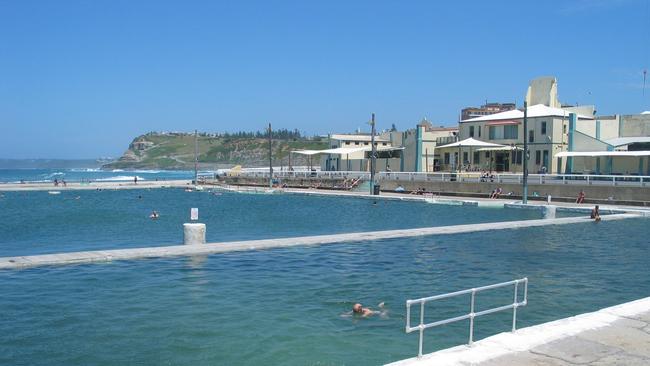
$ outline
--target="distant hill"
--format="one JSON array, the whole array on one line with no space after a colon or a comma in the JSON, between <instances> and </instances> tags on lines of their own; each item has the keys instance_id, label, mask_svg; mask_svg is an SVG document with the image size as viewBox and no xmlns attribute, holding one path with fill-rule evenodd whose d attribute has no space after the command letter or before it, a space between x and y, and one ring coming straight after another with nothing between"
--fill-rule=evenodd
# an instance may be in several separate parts
<instances>
[{"instance_id":1,"label":"distant hill","mask_svg":"<svg viewBox=\"0 0 650 366\"><path fill-rule=\"evenodd\" d=\"M194 169L194 153L195 143L193 134L179 133L149 133L137 137L133 140L126 151L118 160L101 166L105 169ZM206 169L231 167L239 164L245 167L257 167L268 166L268 140L260 136L260 133L241 133L229 135L210 135L202 133L198 137L200 169ZM274 165L288 165L288 156L290 150L311 149L327 149L327 142L316 139L308 139L300 137L288 137L284 139L274 139L273 146ZM307 165L308 161L304 156L293 154L292 158L292 165Z\"/></svg>"}]
</instances>

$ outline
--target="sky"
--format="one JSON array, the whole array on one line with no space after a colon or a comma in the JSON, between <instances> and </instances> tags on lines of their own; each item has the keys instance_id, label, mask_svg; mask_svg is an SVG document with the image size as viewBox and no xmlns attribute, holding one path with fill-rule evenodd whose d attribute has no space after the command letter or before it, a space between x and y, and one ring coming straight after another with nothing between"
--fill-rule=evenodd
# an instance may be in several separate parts
<instances>
[{"instance_id":1,"label":"sky","mask_svg":"<svg viewBox=\"0 0 650 366\"><path fill-rule=\"evenodd\" d=\"M452 1L214 1L114 0L68 1L0 0L0 158L74 158L119 157L135 136L151 131L257 131L271 122L275 128L298 129L310 135L368 130L370 115L375 112L378 129L390 128L393 123L401 131L415 126L424 116L435 125L456 126L461 108L492 102L515 102L521 107L530 79L550 75L557 77L560 101L567 104L595 104L598 114L634 114L650 109L650 85L643 96L643 69L650 69L650 0Z\"/></svg>"}]
</instances>

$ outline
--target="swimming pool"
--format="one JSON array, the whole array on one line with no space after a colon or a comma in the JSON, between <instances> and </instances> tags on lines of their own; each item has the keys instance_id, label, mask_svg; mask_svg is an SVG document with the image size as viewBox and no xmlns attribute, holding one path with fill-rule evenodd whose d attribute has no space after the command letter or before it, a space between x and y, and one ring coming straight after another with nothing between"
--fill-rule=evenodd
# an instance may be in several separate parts
<instances>
[{"instance_id":1,"label":"swimming pool","mask_svg":"<svg viewBox=\"0 0 650 366\"><path fill-rule=\"evenodd\" d=\"M130 261L90 265L34 268L21 271L0 271L0 350L0 364L65 365L159 364L234 365L263 364L303 365L375 365L414 356L417 351L417 334L404 334L404 300L529 276L529 305L519 311L519 323L522 327L593 310L650 295L646 218L620 221L578 224L417 238L220 254L201 258ZM460 323L426 332L425 353L467 341L467 323ZM509 330L510 312L478 319L476 338ZM356 300L372 307L385 300L389 316L358 319L343 316ZM443 304L430 314L442 317L466 311L467 302ZM480 307L503 296L510 300L509 292L478 298Z\"/></svg>"},{"instance_id":2,"label":"swimming pool","mask_svg":"<svg viewBox=\"0 0 650 366\"><path fill-rule=\"evenodd\" d=\"M539 211L496 208L481 208L466 206L450 206L391 200L373 200L349 197L311 196L296 194L248 194L226 193L216 195L209 192L185 192L181 189L153 189L147 190L63 191L57 195L50 195L46 192L5 192L0 201L0 257L86 250L168 245L183 243L182 224L188 222L190 207L199 207L200 221L207 224L207 241L212 242L368 231L542 218ZM148 218L153 209L160 213L160 219L153 221Z\"/></svg>"}]
</instances>

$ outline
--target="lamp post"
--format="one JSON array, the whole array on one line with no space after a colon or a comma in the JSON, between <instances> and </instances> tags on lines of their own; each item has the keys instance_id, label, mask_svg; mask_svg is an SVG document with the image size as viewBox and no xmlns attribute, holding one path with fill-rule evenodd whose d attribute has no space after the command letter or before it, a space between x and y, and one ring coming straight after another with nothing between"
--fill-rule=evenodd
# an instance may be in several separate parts
<instances>
[{"instance_id":1,"label":"lamp post","mask_svg":"<svg viewBox=\"0 0 650 366\"><path fill-rule=\"evenodd\" d=\"M528 134L527 107L527 103L528 102L524 101L524 113L523 126L524 132L523 130L524 144L523 178L522 180L523 184L522 203L527 205L528 187L528 162L529 158L528 143Z\"/></svg>"},{"instance_id":2,"label":"lamp post","mask_svg":"<svg viewBox=\"0 0 650 366\"><path fill-rule=\"evenodd\" d=\"M194 184L198 186L198 132L195 128L194 140L195 144L194 158Z\"/></svg>"},{"instance_id":3,"label":"lamp post","mask_svg":"<svg viewBox=\"0 0 650 366\"><path fill-rule=\"evenodd\" d=\"M375 115L376 114L372 113L370 122L371 126L371 155L370 178L370 194L373 195L375 194L374 188L375 186L375 180L376 158L375 133Z\"/></svg>"},{"instance_id":4,"label":"lamp post","mask_svg":"<svg viewBox=\"0 0 650 366\"><path fill-rule=\"evenodd\" d=\"M269 188L273 188L273 177L272 156L272 129L271 124L270 122L268 126L269 142Z\"/></svg>"}]
</instances>

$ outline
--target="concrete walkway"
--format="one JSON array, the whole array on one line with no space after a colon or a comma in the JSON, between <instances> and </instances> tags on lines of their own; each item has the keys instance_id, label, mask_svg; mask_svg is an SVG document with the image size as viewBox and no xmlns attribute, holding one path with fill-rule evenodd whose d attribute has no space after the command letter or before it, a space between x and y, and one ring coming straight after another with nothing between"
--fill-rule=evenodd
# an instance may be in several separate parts
<instances>
[{"instance_id":1,"label":"concrete walkway","mask_svg":"<svg viewBox=\"0 0 650 366\"><path fill-rule=\"evenodd\" d=\"M414 358L389 364L393 366L444 366L459 365L504 366L525 365L550 366L591 365L595 366L614 365L650 365L650 297L593 312L521 329L514 333L503 333L475 342L473 346L459 346L426 355L420 359Z\"/></svg>"},{"instance_id":2,"label":"concrete walkway","mask_svg":"<svg viewBox=\"0 0 650 366\"><path fill-rule=\"evenodd\" d=\"M65 191L88 190L99 190L134 189L161 188L172 187L186 187L191 184L191 180L170 180L162 181L139 180L137 184L131 181L126 182L124 181L109 182L99 181L94 181L90 183L69 182L65 187L63 185L55 186L51 183L27 183L23 184L13 183L0 183L0 191Z\"/></svg>"},{"instance_id":3,"label":"concrete walkway","mask_svg":"<svg viewBox=\"0 0 650 366\"><path fill-rule=\"evenodd\" d=\"M506 205L520 205L522 201L503 196L498 199L493 199L477 197L453 196L434 196L432 200L426 196L392 192L382 192L377 196L371 195L367 192L333 190L311 189L283 188L272 188L276 191L286 193L323 196L353 197L379 200L383 199L409 201L430 201L428 202L436 201L440 204L445 204L457 202L464 202L471 205L485 206ZM646 208L638 206L607 204L599 204L601 212L632 212L644 215L650 215L650 208ZM595 206L592 204L578 204L567 202L553 201L551 204L561 209L578 210L589 212ZM235 191L255 191L269 189L265 187L251 186L238 186L218 185L214 186L206 185L206 189L212 187L216 189L223 187L227 187ZM547 201L529 200L528 205L530 208L548 206Z\"/></svg>"},{"instance_id":4,"label":"concrete walkway","mask_svg":"<svg viewBox=\"0 0 650 366\"><path fill-rule=\"evenodd\" d=\"M355 242L399 238L462 233L554 225L589 223L593 220L585 217L568 217L565 218L529 220L460 225L366 232L313 236L217 243L193 245L182 245L124 249L76 252L0 258L0 269L16 269L39 266L72 264L148 258L203 255L235 251L256 250L297 246L317 245L350 242ZM602 216L602 221L618 220L640 216L633 214L614 214Z\"/></svg>"}]
</instances>

